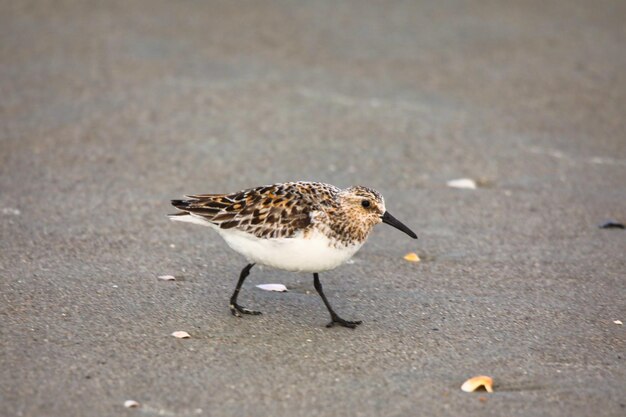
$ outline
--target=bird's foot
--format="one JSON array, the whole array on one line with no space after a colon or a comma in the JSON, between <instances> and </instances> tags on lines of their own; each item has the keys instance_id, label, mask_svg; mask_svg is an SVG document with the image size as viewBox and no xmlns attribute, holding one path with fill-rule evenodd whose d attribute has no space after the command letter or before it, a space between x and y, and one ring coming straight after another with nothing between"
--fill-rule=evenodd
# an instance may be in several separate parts
<instances>
[{"instance_id":1,"label":"bird's foot","mask_svg":"<svg viewBox=\"0 0 626 417\"><path fill-rule=\"evenodd\" d=\"M234 303L229 306L232 314L233 315L237 317L241 317L241 314L259 315L262 314L260 311L251 310Z\"/></svg>"},{"instance_id":2,"label":"bird's foot","mask_svg":"<svg viewBox=\"0 0 626 417\"><path fill-rule=\"evenodd\" d=\"M331 318L331 322L330 322L325 326L328 328L338 325L349 328L355 328L363 322L361 321L351 321L345 320L341 318L338 316L332 316Z\"/></svg>"}]
</instances>

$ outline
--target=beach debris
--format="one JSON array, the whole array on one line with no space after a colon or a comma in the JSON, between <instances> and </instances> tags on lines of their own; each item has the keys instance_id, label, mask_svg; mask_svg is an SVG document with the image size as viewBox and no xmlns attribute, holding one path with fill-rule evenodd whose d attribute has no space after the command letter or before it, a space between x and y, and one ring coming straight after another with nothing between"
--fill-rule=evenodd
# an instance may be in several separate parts
<instances>
[{"instance_id":1,"label":"beach debris","mask_svg":"<svg viewBox=\"0 0 626 417\"><path fill-rule=\"evenodd\" d=\"M623 322L620 320L614 320L613 323L617 325L623 325Z\"/></svg>"},{"instance_id":2,"label":"beach debris","mask_svg":"<svg viewBox=\"0 0 626 417\"><path fill-rule=\"evenodd\" d=\"M191 337L188 332L182 331L176 331L171 334L171 335L177 338L182 339L187 339Z\"/></svg>"},{"instance_id":3,"label":"beach debris","mask_svg":"<svg viewBox=\"0 0 626 417\"><path fill-rule=\"evenodd\" d=\"M465 381L461 387L461 390L465 392L473 392L482 387L488 392L491 393L493 392L493 380L490 376L479 375L481 376L476 376Z\"/></svg>"},{"instance_id":4,"label":"beach debris","mask_svg":"<svg viewBox=\"0 0 626 417\"><path fill-rule=\"evenodd\" d=\"M450 180L446 183L448 187L454 188L465 189L470 189L474 190L477 188L477 184L475 180L468 178L462 178L458 179Z\"/></svg>"},{"instance_id":5,"label":"beach debris","mask_svg":"<svg viewBox=\"0 0 626 417\"><path fill-rule=\"evenodd\" d=\"M140 407L140 403L134 400L126 400L124 403L124 407L129 408L136 408Z\"/></svg>"},{"instance_id":6,"label":"beach debris","mask_svg":"<svg viewBox=\"0 0 626 417\"><path fill-rule=\"evenodd\" d=\"M159 281L160 280L167 281L175 281L176 279L176 277L172 275L160 275L162 276L158 276Z\"/></svg>"},{"instance_id":7,"label":"beach debris","mask_svg":"<svg viewBox=\"0 0 626 417\"><path fill-rule=\"evenodd\" d=\"M409 252L411 253L407 253L403 258L407 261L416 263L421 261L420 257L415 253L413 252Z\"/></svg>"},{"instance_id":8,"label":"beach debris","mask_svg":"<svg viewBox=\"0 0 626 417\"><path fill-rule=\"evenodd\" d=\"M598 227L602 229L625 229L626 227L625 225L616 221L612 220L607 220L599 225Z\"/></svg>"},{"instance_id":9,"label":"beach debris","mask_svg":"<svg viewBox=\"0 0 626 417\"><path fill-rule=\"evenodd\" d=\"M288 290L286 286L282 284L258 284L260 285L256 285L256 287L266 291L283 292L287 292Z\"/></svg>"}]
</instances>

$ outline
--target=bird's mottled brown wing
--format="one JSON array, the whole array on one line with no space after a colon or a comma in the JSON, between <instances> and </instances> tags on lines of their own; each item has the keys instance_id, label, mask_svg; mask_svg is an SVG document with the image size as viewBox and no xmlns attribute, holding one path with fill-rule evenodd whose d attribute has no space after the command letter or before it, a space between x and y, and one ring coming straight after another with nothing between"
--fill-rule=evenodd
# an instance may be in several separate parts
<instances>
[{"instance_id":1,"label":"bird's mottled brown wing","mask_svg":"<svg viewBox=\"0 0 626 417\"><path fill-rule=\"evenodd\" d=\"M299 231L305 230L311 226L312 221L310 213L320 210L320 205L328 205L332 203L334 196L338 190L334 187L323 184L321 196L319 192L319 184L297 182L258 187L231 194L209 194L189 195L187 200L173 200L172 204L184 213L200 216L223 229L229 229L234 228L254 235L260 238L269 238L292 237ZM318 191L314 197L311 193L312 189Z\"/></svg>"}]
</instances>

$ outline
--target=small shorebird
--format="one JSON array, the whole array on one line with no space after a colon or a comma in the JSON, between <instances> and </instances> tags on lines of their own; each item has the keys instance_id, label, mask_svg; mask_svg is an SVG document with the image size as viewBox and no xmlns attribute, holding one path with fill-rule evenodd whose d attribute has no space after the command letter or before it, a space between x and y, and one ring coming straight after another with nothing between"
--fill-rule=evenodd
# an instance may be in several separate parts
<instances>
[{"instance_id":1,"label":"small shorebird","mask_svg":"<svg viewBox=\"0 0 626 417\"><path fill-rule=\"evenodd\" d=\"M208 194L188 195L186 200L171 200L172 205L182 211L168 216L171 220L195 223L215 229L232 249L246 257L249 263L241 272L234 292L230 300L230 309L232 314L239 317L243 314L262 314L236 304L238 294L252 267L257 263L288 271L311 272L314 278L314 286L332 317L327 327L337 324L352 329L362 322L344 320L333 310L324 293L319 277L319 272L333 269L350 259L361 247L376 224L384 222L404 232L416 240L416 234L386 211L383 197L375 190L361 186L354 186L343 190L328 184L313 182L289 182L253 188L230 194Z\"/></svg>"}]
</instances>

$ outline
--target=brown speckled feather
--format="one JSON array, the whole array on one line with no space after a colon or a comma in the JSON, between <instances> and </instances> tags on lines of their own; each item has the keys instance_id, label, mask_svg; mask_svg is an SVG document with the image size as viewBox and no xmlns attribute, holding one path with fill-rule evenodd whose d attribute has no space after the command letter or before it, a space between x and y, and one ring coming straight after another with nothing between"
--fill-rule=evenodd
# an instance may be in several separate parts
<instances>
[{"instance_id":1,"label":"brown speckled feather","mask_svg":"<svg viewBox=\"0 0 626 417\"><path fill-rule=\"evenodd\" d=\"M321 216L325 221L327 216L326 212L338 206L337 196L340 191L337 187L327 184L304 182L291 182L253 188L230 194L206 194L188 195L189 200L173 200L172 204L182 211L182 216L189 213L201 217L223 229L229 229L234 228L254 235L260 238L288 238L300 231L306 231L312 228Z\"/></svg>"}]
</instances>

